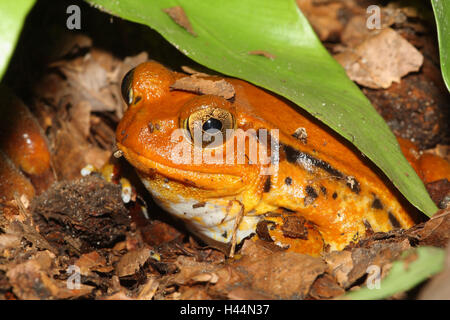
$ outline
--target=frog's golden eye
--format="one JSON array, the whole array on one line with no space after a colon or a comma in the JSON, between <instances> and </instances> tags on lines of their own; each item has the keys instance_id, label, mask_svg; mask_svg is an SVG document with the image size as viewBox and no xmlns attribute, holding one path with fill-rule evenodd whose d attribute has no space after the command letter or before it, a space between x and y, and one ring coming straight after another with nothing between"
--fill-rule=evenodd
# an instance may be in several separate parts
<instances>
[{"instance_id":1,"label":"frog's golden eye","mask_svg":"<svg viewBox=\"0 0 450 320\"><path fill-rule=\"evenodd\" d=\"M133 80L134 68L127 72L127 73L124 77L121 84L121 90L122 96L126 103L129 105L133 102L134 96L132 86Z\"/></svg>"},{"instance_id":2,"label":"frog's golden eye","mask_svg":"<svg viewBox=\"0 0 450 320\"><path fill-rule=\"evenodd\" d=\"M233 115L227 110L219 108L205 108L197 111L191 114L185 122L185 128L189 132L191 140L195 143L198 141L201 142L202 147L216 147L222 144L227 138L227 130L234 129L235 123Z\"/></svg>"}]
</instances>

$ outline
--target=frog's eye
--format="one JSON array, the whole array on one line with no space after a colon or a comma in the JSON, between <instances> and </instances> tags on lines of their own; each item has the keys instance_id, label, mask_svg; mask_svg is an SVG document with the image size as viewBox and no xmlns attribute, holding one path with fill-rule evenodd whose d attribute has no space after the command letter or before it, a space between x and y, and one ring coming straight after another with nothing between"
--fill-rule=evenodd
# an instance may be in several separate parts
<instances>
[{"instance_id":1,"label":"frog's eye","mask_svg":"<svg viewBox=\"0 0 450 320\"><path fill-rule=\"evenodd\" d=\"M134 97L132 86L133 80L134 68L127 72L122 81L121 88L122 97L129 106L133 101Z\"/></svg>"},{"instance_id":2,"label":"frog's eye","mask_svg":"<svg viewBox=\"0 0 450 320\"><path fill-rule=\"evenodd\" d=\"M185 127L188 131L193 142L201 141L202 147L216 147L222 144L227 139L227 130L234 129L234 116L227 110L219 108L207 108L196 111L189 116L185 123Z\"/></svg>"}]
</instances>

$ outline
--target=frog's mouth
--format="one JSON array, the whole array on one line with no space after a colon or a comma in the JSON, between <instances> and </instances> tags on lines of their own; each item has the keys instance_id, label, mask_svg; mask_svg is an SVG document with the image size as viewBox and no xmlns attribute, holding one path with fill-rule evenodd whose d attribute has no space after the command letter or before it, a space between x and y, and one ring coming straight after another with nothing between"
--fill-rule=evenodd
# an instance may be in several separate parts
<instances>
[{"instance_id":1,"label":"frog's mouth","mask_svg":"<svg viewBox=\"0 0 450 320\"><path fill-rule=\"evenodd\" d=\"M236 194L240 192L254 181L247 175L243 176L226 173L222 173L206 172L190 170L185 170L165 165L149 159L126 147L117 142L117 146L123 153L125 157L139 172L141 176L151 178L156 174L165 177L171 181L175 181L198 189L214 191L218 194L224 196Z\"/></svg>"}]
</instances>

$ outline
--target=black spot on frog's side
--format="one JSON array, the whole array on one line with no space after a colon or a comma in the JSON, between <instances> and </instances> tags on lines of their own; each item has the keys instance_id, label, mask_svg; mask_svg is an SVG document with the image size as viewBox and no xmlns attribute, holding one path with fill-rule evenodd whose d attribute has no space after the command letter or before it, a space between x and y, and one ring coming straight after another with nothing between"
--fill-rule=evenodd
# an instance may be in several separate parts
<instances>
[{"instance_id":1,"label":"black spot on frog's side","mask_svg":"<svg viewBox=\"0 0 450 320\"><path fill-rule=\"evenodd\" d=\"M292 178L288 177L286 177L285 180L285 184L289 186L292 184Z\"/></svg>"},{"instance_id":2,"label":"black spot on frog's side","mask_svg":"<svg viewBox=\"0 0 450 320\"><path fill-rule=\"evenodd\" d=\"M271 187L271 178L272 177L268 176L264 184L263 192L266 193L268 193L270 191Z\"/></svg>"},{"instance_id":3,"label":"black spot on frog's side","mask_svg":"<svg viewBox=\"0 0 450 320\"><path fill-rule=\"evenodd\" d=\"M371 208L379 210L382 210L383 209L383 205L381 201L376 196L371 205Z\"/></svg>"},{"instance_id":4,"label":"black spot on frog's side","mask_svg":"<svg viewBox=\"0 0 450 320\"><path fill-rule=\"evenodd\" d=\"M335 199L339 196L337 194L335 191L332 195L332 198Z\"/></svg>"},{"instance_id":5,"label":"black spot on frog's side","mask_svg":"<svg viewBox=\"0 0 450 320\"><path fill-rule=\"evenodd\" d=\"M327 190L324 186L320 186L320 190L323 195L326 196L327 194Z\"/></svg>"},{"instance_id":6,"label":"black spot on frog's side","mask_svg":"<svg viewBox=\"0 0 450 320\"><path fill-rule=\"evenodd\" d=\"M305 189L307 194L307 195L304 199L304 205L306 206L314 202L314 200L319 196L313 187L308 185Z\"/></svg>"},{"instance_id":7,"label":"black spot on frog's side","mask_svg":"<svg viewBox=\"0 0 450 320\"><path fill-rule=\"evenodd\" d=\"M393 228L401 228L401 224L400 223L397 219L392 213L393 212L388 212L388 217L391 224Z\"/></svg>"},{"instance_id":8,"label":"black spot on frog's side","mask_svg":"<svg viewBox=\"0 0 450 320\"><path fill-rule=\"evenodd\" d=\"M343 178L344 176L342 173L333 167L328 163L322 160L316 158L308 154L295 149L288 145L280 144L280 149L283 153L287 161L290 163L296 164L307 168L312 165L313 166L322 169L337 178Z\"/></svg>"},{"instance_id":9,"label":"black spot on frog's side","mask_svg":"<svg viewBox=\"0 0 450 320\"><path fill-rule=\"evenodd\" d=\"M141 96L137 96L134 101L134 104L137 104L140 100L141 102L142 97Z\"/></svg>"},{"instance_id":10,"label":"black spot on frog's side","mask_svg":"<svg viewBox=\"0 0 450 320\"><path fill-rule=\"evenodd\" d=\"M221 236L226 239L227 237L227 231L225 231Z\"/></svg>"}]
</instances>

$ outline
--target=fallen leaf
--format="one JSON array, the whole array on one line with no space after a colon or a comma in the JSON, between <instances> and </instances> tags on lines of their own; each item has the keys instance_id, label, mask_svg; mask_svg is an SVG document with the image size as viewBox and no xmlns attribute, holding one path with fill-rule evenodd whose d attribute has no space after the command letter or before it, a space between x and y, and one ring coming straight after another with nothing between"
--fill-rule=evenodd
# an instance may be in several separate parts
<instances>
[{"instance_id":1,"label":"fallen leaf","mask_svg":"<svg viewBox=\"0 0 450 320\"><path fill-rule=\"evenodd\" d=\"M442 272L432 278L420 292L418 299L423 300L450 300L450 242L447 244L445 268Z\"/></svg>"},{"instance_id":2,"label":"fallen leaf","mask_svg":"<svg viewBox=\"0 0 450 320\"><path fill-rule=\"evenodd\" d=\"M155 294L157 290L159 285L159 281L154 278L150 278L145 284L140 287L139 292L137 299L142 300L151 300Z\"/></svg>"},{"instance_id":3,"label":"fallen leaf","mask_svg":"<svg viewBox=\"0 0 450 320\"><path fill-rule=\"evenodd\" d=\"M54 255L48 251L39 252L31 259L23 263L18 264L10 268L6 273L14 293L18 298L26 300L47 299L59 299L74 298L84 296L90 293L93 289L93 287L81 284L79 289L68 289L66 281L56 280L54 279L47 273L51 266Z\"/></svg>"},{"instance_id":4,"label":"fallen leaf","mask_svg":"<svg viewBox=\"0 0 450 320\"><path fill-rule=\"evenodd\" d=\"M262 50L252 50L254 51L249 51L248 54L253 55L257 55L265 57L271 60L273 60L277 57L269 52Z\"/></svg>"},{"instance_id":5,"label":"fallen leaf","mask_svg":"<svg viewBox=\"0 0 450 320\"><path fill-rule=\"evenodd\" d=\"M418 225L408 231L409 235L417 239L418 239L420 245L426 245L443 247L447 244L450 239L450 207L439 211L429 220L426 223Z\"/></svg>"},{"instance_id":6,"label":"fallen leaf","mask_svg":"<svg viewBox=\"0 0 450 320\"><path fill-rule=\"evenodd\" d=\"M175 6L170 8L164 9L164 13L165 11L175 23L182 27L191 34L196 37L197 35L194 31L190 22L185 12L181 6Z\"/></svg>"},{"instance_id":7,"label":"fallen leaf","mask_svg":"<svg viewBox=\"0 0 450 320\"><path fill-rule=\"evenodd\" d=\"M335 279L330 275L325 273L324 275L318 277L313 284L309 293L310 296L316 299L328 299L344 294L345 290L339 286Z\"/></svg>"},{"instance_id":8,"label":"fallen leaf","mask_svg":"<svg viewBox=\"0 0 450 320\"><path fill-rule=\"evenodd\" d=\"M194 283L199 282L206 282L214 277L210 274L218 267L214 264L203 262L197 262L193 257L178 256L175 263L178 268L180 272L174 275L171 280L171 283L175 283L179 285L185 285ZM214 276L216 282L217 275Z\"/></svg>"},{"instance_id":9,"label":"fallen leaf","mask_svg":"<svg viewBox=\"0 0 450 320\"><path fill-rule=\"evenodd\" d=\"M105 271L104 267L106 266L106 259L100 255L97 251L92 251L92 252L84 254L75 262L76 263L74 264L80 268L80 273L85 276L91 275L92 271L97 271L102 270L103 272ZM109 271L112 271L112 266L110 266Z\"/></svg>"},{"instance_id":10,"label":"fallen leaf","mask_svg":"<svg viewBox=\"0 0 450 320\"><path fill-rule=\"evenodd\" d=\"M121 258L116 266L116 272L119 277L129 276L135 274L145 263L150 257L150 248L143 248L141 249L135 250L127 253L123 256Z\"/></svg>"},{"instance_id":11,"label":"fallen leaf","mask_svg":"<svg viewBox=\"0 0 450 320\"><path fill-rule=\"evenodd\" d=\"M324 258L328 266L329 273L335 277L337 281L340 286L345 288L351 285L351 280L350 282L348 276L353 268L352 252L348 251L333 251L333 252L326 254Z\"/></svg>"},{"instance_id":12,"label":"fallen leaf","mask_svg":"<svg viewBox=\"0 0 450 320\"><path fill-rule=\"evenodd\" d=\"M297 4L305 15L319 37L322 41L332 39L337 39L344 27L339 13L349 10L345 7L346 3L342 2L319 2L311 0L296 0Z\"/></svg>"},{"instance_id":13,"label":"fallen leaf","mask_svg":"<svg viewBox=\"0 0 450 320\"><path fill-rule=\"evenodd\" d=\"M400 82L400 78L411 72L418 71L423 63L423 56L416 48L390 28L387 28L379 33L369 37L362 43L352 50L347 51L335 55L336 60L344 67L349 77L354 81L361 85L371 88L388 88L394 82Z\"/></svg>"},{"instance_id":14,"label":"fallen leaf","mask_svg":"<svg viewBox=\"0 0 450 320\"><path fill-rule=\"evenodd\" d=\"M188 77L184 77L175 81L170 87L173 90L182 90L196 93L201 94L207 94L220 96L226 99L230 99L234 97L235 93L234 87L230 83L225 80L218 80L204 79L199 77L193 76Z\"/></svg>"}]
</instances>

